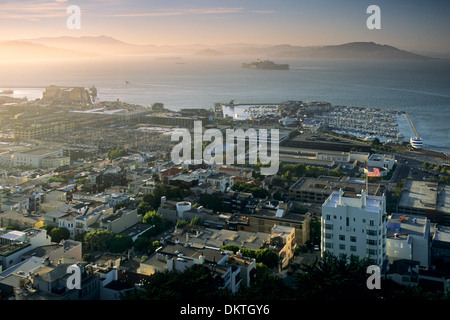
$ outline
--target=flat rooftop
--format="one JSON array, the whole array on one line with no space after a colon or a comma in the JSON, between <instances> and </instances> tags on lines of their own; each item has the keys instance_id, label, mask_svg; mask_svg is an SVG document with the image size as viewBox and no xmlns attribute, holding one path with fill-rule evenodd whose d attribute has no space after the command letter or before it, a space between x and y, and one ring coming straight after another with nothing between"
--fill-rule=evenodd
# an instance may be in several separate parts
<instances>
[{"instance_id":1,"label":"flat rooftop","mask_svg":"<svg viewBox=\"0 0 450 320\"><path fill-rule=\"evenodd\" d=\"M319 193L330 193L333 191L337 191L341 189L346 192L360 193L362 189L366 189L366 184L364 179L359 180L355 179L351 179L334 177L323 176L318 178L312 178L304 177L298 180L295 184L290 187L290 191L305 191ZM378 195L380 192L380 184L369 183L369 195Z\"/></svg>"},{"instance_id":2,"label":"flat rooftop","mask_svg":"<svg viewBox=\"0 0 450 320\"><path fill-rule=\"evenodd\" d=\"M404 187L399 203L399 207L405 207L423 209L435 210L437 205L438 187L438 183L434 182L424 181L411 180L407 180Z\"/></svg>"},{"instance_id":3,"label":"flat rooftop","mask_svg":"<svg viewBox=\"0 0 450 320\"><path fill-rule=\"evenodd\" d=\"M56 150L48 148L36 148L34 149L24 150L19 152L19 153L24 154L35 156L41 156L52 153L59 150Z\"/></svg>"},{"instance_id":4,"label":"flat rooftop","mask_svg":"<svg viewBox=\"0 0 450 320\"><path fill-rule=\"evenodd\" d=\"M366 206L364 207L364 211L371 212L379 212L382 201L381 197L368 195L366 197ZM347 205L357 207L361 198L361 194L348 193L344 193L341 200L342 205ZM340 195L338 191L333 191L331 195L327 199L322 206L328 207L332 207L336 208L339 204ZM353 200L357 199L358 203Z\"/></svg>"},{"instance_id":5,"label":"flat rooftop","mask_svg":"<svg viewBox=\"0 0 450 320\"><path fill-rule=\"evenodd\" d=\"M450 185L445 185L447 186L441 186L439 190L437 202L437 210L440 212L447 213L445 214L450 214Z\"/></svg>"},{"instance_id":6,"label":"flat rooftop","mask_svg":"<svg viewBox=\"0 0 450 320\"><path fill-rule=\"evenodd\" d=\"M386 234L388 238L395 238L394 235L398 234L397 239L404 239L407 235L424 236L426 232L426 228L429 223L428 219L424 217L413 215L406 215L398 213L393 213L390 217L387 224L387 232Z\"/></svg>"}]
</instances>

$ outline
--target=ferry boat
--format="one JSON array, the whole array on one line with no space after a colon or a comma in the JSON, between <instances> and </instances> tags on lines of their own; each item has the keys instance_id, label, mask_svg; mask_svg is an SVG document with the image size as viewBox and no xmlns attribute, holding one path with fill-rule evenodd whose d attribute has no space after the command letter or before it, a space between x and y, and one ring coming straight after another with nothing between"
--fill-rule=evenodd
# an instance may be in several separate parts
<instances>
[{"instance_id":1,"label":"ferry boat","mask_svg":"<svg viewBox=\"0 0 450 320\"><path fill-rule=\"evenodd\" d=\"M410 143L412 147L417 149L422 147L423 143L421 138L419 137L411 137L410 139Z\"/></svg>"}]
</instances>

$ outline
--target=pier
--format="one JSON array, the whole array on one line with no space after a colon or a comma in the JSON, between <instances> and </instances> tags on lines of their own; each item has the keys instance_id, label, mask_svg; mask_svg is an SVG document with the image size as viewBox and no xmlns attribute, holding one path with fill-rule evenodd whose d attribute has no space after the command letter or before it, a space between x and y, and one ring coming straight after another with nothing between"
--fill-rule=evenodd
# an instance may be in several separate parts
<instances>
[{"instance_id":1,"label":"pier","mask_svg":"<svg viewBox=\"0 0 450 320\"><path fill-rule=\"evenodd\" d=\"M416 137L419 137L419 135L408 113L409 112L405 112L407 118L411 126L412 130L413 130Z\"/></svg>"}]
</instances>

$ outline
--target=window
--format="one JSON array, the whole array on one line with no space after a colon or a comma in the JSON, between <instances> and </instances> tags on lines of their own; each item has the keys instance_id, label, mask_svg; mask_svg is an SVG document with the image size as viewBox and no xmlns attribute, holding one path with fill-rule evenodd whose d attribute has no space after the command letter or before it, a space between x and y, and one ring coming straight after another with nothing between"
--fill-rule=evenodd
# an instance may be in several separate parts
<instances>
[{"instance_id":1,"label":"window","mask_svg":"<svg viewBox=\"0 0 450 320\"><path fill-rule=\"evenodd\" d=\"M369 223L370 226L374 226L375 224L374 225L374 220L370 220Z\"/></svg>"},{"instance_id":2,"label":"window","mask_svg":"<svg viewBox=\"0 0 450 320\"><path fill-rule=\"evenodd\" d=\"M350 251L352 252L356 252L356 246L350 246Z\"/></svg>"},{"instance_id":3,"label":"window","mask_svg":"<svg viewBox=\"0 0 450 320\"><path fill-rule=\"evenodd\" d=\"M351 242L356 242L356 237L355 236L351 236L350 239Z\"/></svg>"},{"instance_id":4,"label":"window","mask_svg":"<svg viewBox=\"0 0 450 320\"><path fill-rule=\"evenodd\" d=\"M340 244L339 246L339 250L345 250L345 245L344 244Z\"/></svg>"},{"instance_id":5,"label":"window","mask_svg":"<svg viewBox=\"0 0 450 320\"><path fill-rule=\"evenodd\" d=\"M339 235L339 240L344 241L345 241L345 235Z\"/></svg>"},{"instance_id":6,"label":"window","mask_svg":"<svg viewBox=\"0 0 450 320\"><path fill-rule=\"evenodd\" d=\"M348 228L349 224L349 217L346 217L346 225Z\"/></svg>"}]
</instances>

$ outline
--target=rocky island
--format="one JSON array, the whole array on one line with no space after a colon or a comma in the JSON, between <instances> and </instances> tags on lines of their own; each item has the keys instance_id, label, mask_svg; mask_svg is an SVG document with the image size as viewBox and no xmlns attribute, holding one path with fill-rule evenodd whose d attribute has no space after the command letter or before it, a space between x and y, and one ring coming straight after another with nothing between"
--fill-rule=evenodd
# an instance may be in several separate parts
<instances>
[{"instance_id":1,"label":"rocky island","mask_svg":"<svg viewBox=\"0 0 450 320\"><path fill-rule=\"evenodd\" d=\"M244 63L242 64L242 68L254 69L271 70L289 70L289 65L287 64L277 64L272 61L267 60L263 61L259 59L255 62L249 63Z\"/></svg>"}]
</instances>

